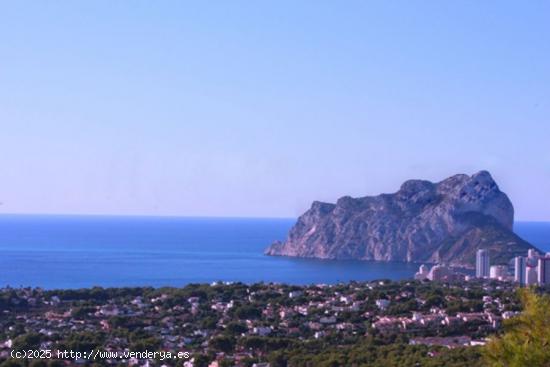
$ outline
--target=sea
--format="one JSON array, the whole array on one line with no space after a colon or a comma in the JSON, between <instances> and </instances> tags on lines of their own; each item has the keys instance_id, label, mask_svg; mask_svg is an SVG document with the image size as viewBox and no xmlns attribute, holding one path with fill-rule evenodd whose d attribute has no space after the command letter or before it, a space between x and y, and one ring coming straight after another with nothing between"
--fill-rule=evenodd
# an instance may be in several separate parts
<instances>
[{"instance_id":1,"label":"sea","mask_svg":"<svg viewBox=\"0 0 550 367\"><path fill-rule=\"evenodd\" d=\"M263 251L272 241L284 239L296 219L210 218L125 216L4 215L0 215L0 287L39 287L50 289L93 287L173 286L178 287L193 283L234 282L274 282L294 284L332 284L340 282L386 279L400 280L412 277L419 264L388 262L320 260L264 256ZM520 236L545 251L550 251L550 222L517 222L514 229Z\"/></svg>"}]
</instances>

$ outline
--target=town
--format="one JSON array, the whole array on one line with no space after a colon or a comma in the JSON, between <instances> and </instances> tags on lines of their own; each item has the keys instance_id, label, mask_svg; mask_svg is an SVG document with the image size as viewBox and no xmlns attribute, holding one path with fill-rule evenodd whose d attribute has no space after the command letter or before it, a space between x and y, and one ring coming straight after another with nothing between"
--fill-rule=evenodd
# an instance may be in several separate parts
<instances>
[{"instance_id":1,"label":"town","mask_svg":"<svg viewBox=\"0 0 550 367\"><path fill-rule=\"evenodd\" d=\"M124 352L155 351L187 352L189 358L180 360L128 359L73 360L69 359L34 360L32 366L58 366L78 364L206 367L233 366L324 366L359 365L354 361L342 362L355 350L358 358L370 360L373 366L387 358L381 354L393 353L394 363L414 362L420 365L464 365L475 362L479 357L478 346L485 344L487 336L498 331L503 321L516 315L521 309L516 293L517 284L490 267L487 277L488 259L485 252L477 252L478 277L452 282L437 281L440 267L434 266L424 280L355 282L345 284L297 286L281 284L253 284L233 283L193 284L180 288L97 288L73 290L47 290L27 288L5 288L0 291L0 361L2 366L24 366L27 361L9 358L12 350L69 350L82 353L97 350ZM530 282L534 253L530 253L526 261L514 261L527 267L526 285ZM544 273L547 257L538 258L538 274Z\"/></svg>"},{"instance_id":2,"label":"town","mask_svg":"<svg viewBox=\"0 0 550 367\"><path fill-rule=\"evenodd\" d=\"M521 286L526 286L537 285L542 286L550 284L550 253L541 256L535 249L529 249L527 253L527 257L519 256L515 257L510 264L490 265L490 259L489 252L483 248L476 251L476 270L475 277L482 279L493 279L503 281L512 281ZM473 277L444 265L436 264L430 269L425 265L421 265L414 277L417 280L446 281L470 281Z\"/></svg>"}]
</instances>

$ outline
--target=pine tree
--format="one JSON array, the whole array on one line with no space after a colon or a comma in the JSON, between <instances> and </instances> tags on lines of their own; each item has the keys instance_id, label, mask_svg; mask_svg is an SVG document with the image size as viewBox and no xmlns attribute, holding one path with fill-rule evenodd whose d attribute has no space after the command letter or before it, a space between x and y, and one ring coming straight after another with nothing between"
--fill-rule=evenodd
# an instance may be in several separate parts
<instances>
[{"instance_id":1,"label":"pine tree","mask_svg":"<svg viewBox=\"0 0 550 367\"><path fill-rule=\"evenodd\" d=\"M518 316L506 321L504 327L504 334L491 340L484 349L484 354L488 365L492 367L525 367L529 366L546 367L550 367L550 296L546 295L537 295L533 290L525 289L518 290L523 307L522 313Z\"/></svg>"}]
</instances>

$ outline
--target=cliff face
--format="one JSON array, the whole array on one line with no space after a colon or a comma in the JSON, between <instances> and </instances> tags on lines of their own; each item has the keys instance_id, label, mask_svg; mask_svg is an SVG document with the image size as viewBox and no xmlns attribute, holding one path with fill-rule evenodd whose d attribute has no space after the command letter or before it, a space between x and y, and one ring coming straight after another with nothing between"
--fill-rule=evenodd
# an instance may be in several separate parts
<instances>
[{"instance_id":1,"label":"cliff face","mask_svg":"<svg viewBox=\"0 0 550 367\"><path fill-rule=\"evenodd\" d=\"M330 259L352 259L418 262L442 262L456 266L471 267L475 261L475 251L479 248L489 248L492 258L491 263L505 262L517 254L525 254L530 245L512 232L514 212L512 204L506 195L499 188L488 172L482 171L473 175L456 175L437 183L420 180L406 181L396 193L360 198L342 197L334 204L314 202L309 210L299 217L285 242L276 242L266 250L265 254Z\"/></svg>"}]
</instances>

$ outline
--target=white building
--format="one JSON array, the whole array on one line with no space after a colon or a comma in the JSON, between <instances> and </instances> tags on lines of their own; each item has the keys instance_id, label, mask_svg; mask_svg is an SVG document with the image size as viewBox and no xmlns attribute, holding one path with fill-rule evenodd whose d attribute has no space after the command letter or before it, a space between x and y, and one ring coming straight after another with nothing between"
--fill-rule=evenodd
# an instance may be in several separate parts
<instances>
[{"instance_id":1,"label":"white building","mask_svg":"<svg viewBox=\"0 0 550 367\"><path fill-rule=\"evenodd\" d=\"M415 275L414 278L417 280L423 280L427 279L429 274L429 270L427 266L423 264L423 265L420 266L418 271Z\"/></svg>"},{"instance_id":2,"label":"white building","mask_svg":"<svg viewBox=\"0 0 550 367\"><path fill-rule=\"evenodd\" d=\"M292 291L290 292L289 293L289 298L297 298L303 295L303 292L301 291Z\"/></svg>"},{"instance_id":3,"label":"white building","mask_svg":"<svg viewBox=\"0 0 550 367\"><path fill-rule=\"evenodd\" d=\"M528 251L528 255L526 261L526 265L529 266L536 267L538 264L538 259L539 255L537 251L533 249L529 249Z\"/></svg>"},{"instance_id":4,"label":"white building","mask_svg":"<svg viewBox=\"0 0 550 367\"><path fill-rule=\"evenodd\" d=\"M489 277L490 273L490 267L489 269L490 263L489 254L488 250L482 249L478 249L476 255L476 277L481 278L485 278Z\"/></svg>"},{"instance_id":5,"label":"white building","mask_svg":"<svg viewBox=\"0 0 550 367\"><path fill-rule=\"evenodd\" d=\"M494 265L490 267L490 278L493 279L497 279L502 280L506 278L507 274L508 267L504 265Z\"/></svg>"},{"instance_id":6,"label":"white building","mask_svg":"<svg viewBox=\"0 0 550 367\"><path fill-rule=\"evenodd\" d=\"M386 299L379 299L375 301L376 305L379 309L384 310L388 308L390 304L390 301Z\"/></svg>"},{"instance_id":7,"label":"white building","mask_svg":"<svg viewBox=\"0 0 550 367\"><path fill-rule=\"evenodd\" d=\"M528 264L526 267L525 284L528 285L533 285L537 283L537 279L538 275L537 268L538 267L532 266Z\"/></svg>"},{"instance_id":8,"label":"white building","mask_svg":"<svg viewBox=\"0 0 550 367\"><path fill-rule=\"evenodd\" d=\"M449 280L449 279L452 275L452 271L448 268L446 266L440 265L436 265L431 268L431 269L428 275L428 279L432 281L442 281Z\"/></svg>"},{"instance_id":9,"label":"white building","mask_svg":"<svg viewBox=\"0 0 550 367\"><path fill-rule=\"evenodd\" d=\"M323 331L318 331L314 333L314 337L315 339L319 339L325 336L325 332Z\"/></svg>"},{"instance_id":10,"label":"white building","mask_svg":"<svg viewBox=\"0 0 550 367\"><path fill-rule=\"evenodd\" d=\"M253 334L256 334L262 336L266 336L270 334L271 334L272 330L270 327L263 327L259 326L261 327L254 327L252 331Z\"/></svg>"}]
</instances>

